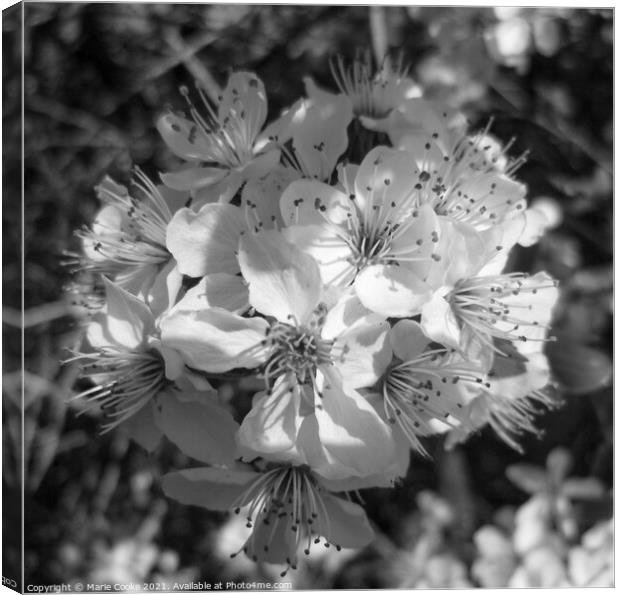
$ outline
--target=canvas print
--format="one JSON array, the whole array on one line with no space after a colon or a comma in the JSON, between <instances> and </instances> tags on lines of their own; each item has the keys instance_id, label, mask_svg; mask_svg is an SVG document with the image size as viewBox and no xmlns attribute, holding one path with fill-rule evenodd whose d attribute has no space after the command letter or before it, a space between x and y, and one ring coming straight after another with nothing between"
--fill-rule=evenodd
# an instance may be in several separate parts
<instances>
[{"instance_id":1,"label":"canvas print","mask_svg":"<svg viewBox=\"0 0 620 595\"><path fill-rule=\"evenodd\" d=\"M3 587L24 593L177 592L333 589L433 589L613 587L613 10L602 8L171 3L24 2L3 13L3 249L3 340Z\"/></svg>"}]
</instances>

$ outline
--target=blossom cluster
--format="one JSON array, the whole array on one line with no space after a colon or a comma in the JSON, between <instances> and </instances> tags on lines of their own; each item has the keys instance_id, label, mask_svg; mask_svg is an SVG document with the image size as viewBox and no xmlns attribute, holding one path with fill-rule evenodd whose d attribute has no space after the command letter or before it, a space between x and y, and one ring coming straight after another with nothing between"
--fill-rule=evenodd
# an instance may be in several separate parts
<instances>
[{"instance_id":1,"label":"blossom cluster","mask_svg":"<svg viewBox=\"0 0 620 595\"><path fill-rule=\"evenodd\" d=\"M305 79L306 94L269 124L266 88L254 73L233 72L217 101L182 88L187 113L167 112L157 119L158 132L181 165L154 182L138 169L129 189L106 177L96 189L102 205L91 226L77 232L83 244L79 265L102 281L84 296L91 312L86 333L88 346L74 356L93 385L76 397L104 413L104 432L120 426L152 452L164 436L202 466L172 471L162 478L163 492L182 503L243 514L251 531L239 550L252 559L295 568L300 555L322 541L326 547L362 547L374 538L362 505L351 494L365 487L391 487L407 473L411 453L426 456L425 438L444 432L447 445L458 443L488 423L504 441L518 449L520 433L537 430L533 420L539 407L553 402L545 390L551 379L544 349L558 288L547 273L504 272L513 246L534 244L549 224L543 208L527 208L526 187L514 177L523 158L512 159L488 129L472 134L463 115L427 99L402 67L387 61L376 70L363 58L349 66L339 59L331 65L338 92L332 93ZM244 377L260 382L251 403L218 390L224 380Z\"/></svg>"}]
</instances>

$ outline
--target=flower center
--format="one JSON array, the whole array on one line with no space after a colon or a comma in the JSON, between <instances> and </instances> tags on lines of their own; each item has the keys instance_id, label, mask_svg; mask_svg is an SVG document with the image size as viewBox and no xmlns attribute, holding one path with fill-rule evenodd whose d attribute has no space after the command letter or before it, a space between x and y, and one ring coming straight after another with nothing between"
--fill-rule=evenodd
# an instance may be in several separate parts
<instances>
[{"instance_id":1,"label":"flower center","mask_svg":"<svg viewBox=\"0 0 620 595\"><path fill-rule=\"evenodd\" d=\"M279 322L275 322L270 328L266 337L267 345L271 346L273 354L269 360L263 373L266 381L269 386L279 377L288 373L294 373L300 385L313 381L318 365L332 362L331 353L333 342L325 340L320 337L320 325L316 323L308 327L291 325Z\"/></svg>"},{"instance_id":2,"label":"flower center","mask_svg":"<svg viewBox=\"0 0 620 595\"><path fill-rule=\"evenodd\" d=\"M353 251L352 264L359 270L376 263L382 262L387 259L389 262L389 257L392 235L392 231L388 224L382 233L378 233L379 230L369 228L362 222L358 227L353 230L352 237L352 247Z\"/></svg>"},{"instance_id":3,"label":"flower center","mask_svg":"<svg viewBox=\"0 0 620 595\"><path fill-rule=\"evenodd\" d=\"M268 552L276 535L282 538L282 530L292 536L290 554L287 560L288 567L280 574L284 577L289 568L295 569L297 565L297 551L300 545L304 543L304 554L309 555L312 544L320 542L320 533L328 529L328 516L323 497L324 492L307 466L280 465L262 473L231 506L237 515L247 506L247 527L255 529L242 549L230 556L234 557L242 551L256 562L263 554ZM335 545L339 551L341 546ZM329 543L325 541L327 548Z\"/></svg>"}]
</instances>

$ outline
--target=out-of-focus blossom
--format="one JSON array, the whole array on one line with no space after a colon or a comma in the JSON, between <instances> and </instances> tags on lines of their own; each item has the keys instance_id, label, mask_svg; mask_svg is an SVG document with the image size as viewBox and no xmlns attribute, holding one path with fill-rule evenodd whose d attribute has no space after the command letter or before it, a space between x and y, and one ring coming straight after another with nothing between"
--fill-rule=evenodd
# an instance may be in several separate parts
<instances>
[{"instance_id":1,"label":"out-of-focus blossom","mask_svg":"<svg viewBox=\"0 0 620 595\"><path fill-rule=\"evenodd\" d=\"M507 66L515 68L520 72L525 72L529 65L530 53L532 43L530 27L528 21L519 16L514 16L496 23L487 33L485 37L488 49L492 57L497 61Z\"/></svg>"},{"instance_id":2,"label":"out-of-focus blossom","mask_svg":"<svg viewBox=\"0 0 620 595\"><path fill-rule=\"evenodd\" d=\"M182 170L162 174L162 181L173 190L194 191L198 207L206 202L228 202L246 180L263 176L276 166L280 157L280 151L271 145L267 139L260 135L267 116L267 99L263 83L252 73L239 72L231 74L217 106L213 106L201 92L205 111L202 115L188 98L191 120L172 113L164 114L157 122L157 127L162 137L171 150L188 164Z\"/></svg>"},{"instance_id":3,"label":"out-of-focus blossom","mask_svg":"<svg viewBox=\"0 0 620 595\"><path fill-rule=\"evenodd\" d=\"M554 523L559 529L562 535L568 539L576 538L577 529L572 502L574 500L594 500L602 498L605 492L604 486L598 479L590 477L586 478L567 477L572 463L570 454L566 449L556 448L548 455L546 469L527 464L517 464L510 466L507 470L507 477L522 490L538 498L546 504L545 512L548 516L548 524Z\"/></svg>"},{"instance_id":4,"label":"out-of-focus blossom","mask_svg":"<svg viewBox=\"0 0 620 595\"><path fill-rule=\"evenodd\" d=\"M468 578L466 565L456 555L448 553L441 553L431 557L426 563L424 570L424 575L411 585L406 584L402 587L413 587L419 589L468 589L473 586Z\"/></svg>"},{"instance_id":5,"label":"out-of-focus blossom","mask_svg":"<svg viewBox=\"0 0 620 595\"><path fill-rule=\"evenodd\" d=\"M526 223L524 231L518 240L521 246L527 247L536 244L546 232L559 226L562 221L562 212L560 207L556 201L550 198L544 197L538 197L532 203L530 207L525 212Z\"/></svg>"},{"instance_id":6,"label":"out-of-focus blossom","mask_svg":"<svg viewBox=\"0 0 620 595\"><path fill-rule=\"evenodd\" d=\"M549 588L583 586L613 586L613 524L611 520L599 523L583 534L580 544L569 548L563 536L557 533L557 527L550 519L551 512L550 503L540 494L536 494L516 511L514 532L512 537L492 525L484 526L476 532L474 539L477 549L477 556L472 566L472 575L484 588Z\"/></svg>"},{"instance_id":7,"label":"out-of-focus blossom","mask_svg":"<svg viewBox=\"0 0 620 595\"><path fill-rule=\"evenodd\" d=\"M472 576L483 588L500 588L506 586L516 567L517 559L509 537L493 525L486 525L477 530L473 539L479 555L472 564Z\"/></svg>"},{"instance_id":8,"label":"out-of-focus blossom","mask_svg":"<svg viewBox=\"0 0 620 595\"><path fill-rule=\"evenodd\" d=\"M568 555L568 571L572 582L575 586L586 587L612 587L614 583L614 523L612 519L599 523L583 534L580 545L571 548Z\"/></svg>"},{"instance_id":9,"label":"out-of-focus blossom","mask_svg":"<svg viewBox=\"0 0 620 595\"><path fill-rule=\"evenodd\" d=\"M450 551L449 541L446 537L455 519L455 512L444 498L430 491L424 490L417 495L418 512L406 520L419 520L419 526L415 531L415 540L412 546L398 552L392 564L392 568L395 579L394 586L401 589L406 588L468 588L472 586L467 576L466 566L457 556L455 552Z\"/></svg>"},{"instance_id":10,"label":"out-of-focus blossom","mask_svg":"<svg viewBox=\"0 0 620 595\"><path fill-rule=\"evenodd\" d=\"M511 588L560 588L573 586L569 580L561 552L549 545L543 545L529 551L523 555L521 563L512 576L507 586Z\"/></svg>"}]
</instances>

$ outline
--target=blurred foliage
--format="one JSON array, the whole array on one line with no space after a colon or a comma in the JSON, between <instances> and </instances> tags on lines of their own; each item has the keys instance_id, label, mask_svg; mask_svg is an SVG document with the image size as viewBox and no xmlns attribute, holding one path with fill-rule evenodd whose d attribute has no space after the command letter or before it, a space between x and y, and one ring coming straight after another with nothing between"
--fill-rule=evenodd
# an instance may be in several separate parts
<instances>
[{"instance_id":1,"label":"blurred foliage","mask_svg":"<svg viewBox=\"0 0 620 595\"><path fill-rule=\"evenodd\" d=\"M350 58L358 50L382 44L380 26L393 54L401 54L427 93L464 110L475 127L494 117L493 132L506 143L514 135L513 154L528 151L528 162L519 170L532 198L544 197L559 209L558 225L535 246L517 253L514 264L520 270L546 270L561 280L562 293L548 354L558 382L557 395L565 404L539 418L544 437L527 439L522 457L484 431L455 451L445 452L439 438L431 441L432 460L415 459L400 489L364 491L363 496L379 537L366 551L313 556L292 578L296 587L345 588L465 586L484 584L484 573L472 572L472 564L480 555L472 538L481 525L493 523L504 508L522 506L527 498L504 474L515 462L542 466L553 447L567 447L577 476L591 476L608 488L612 483L612 144L612 10L554 8L381 8L372 30L367 6L80 3L25 3L23 27L18 6L3 13L4 85L3 89L4 375L4 498L20 494L21 388L24 392L26 544L25 560L27 581L40 584L84 580L113 583L148 580L267 580L275 570L227 557L241 540L226 515L185 507L164 499L156 480L163 471L189 463L167 444L152 459L121 434L98 436L96 415L76 416L77 408L68 401L77 370L59 364L67 348L80 340L79 314L63 290L72 273L60 264L65 251L78 248L71 231L91 221L97 205L92 188L107 173L126 183L133 163L153 175L169 166L171 157L152 124L164 106L183 107L177 87L197 80L211 90L224 83L230 70L252 69L266 82L271 118L303 93L302 76L309 75L324 86L333 88L327 60L338 53ZM608 502L573 509L578 528L575 548L584 531L611 514ZM21 270L21 42L24 48L24 277ZM24 288L24 387L21 376L21 284ZM9 548L4 560L17 564L17 552ZM17 524L16 511L9 509L10 522ZM573 555L586 560L589 549Z\"/></svg>"}]
</instances>

